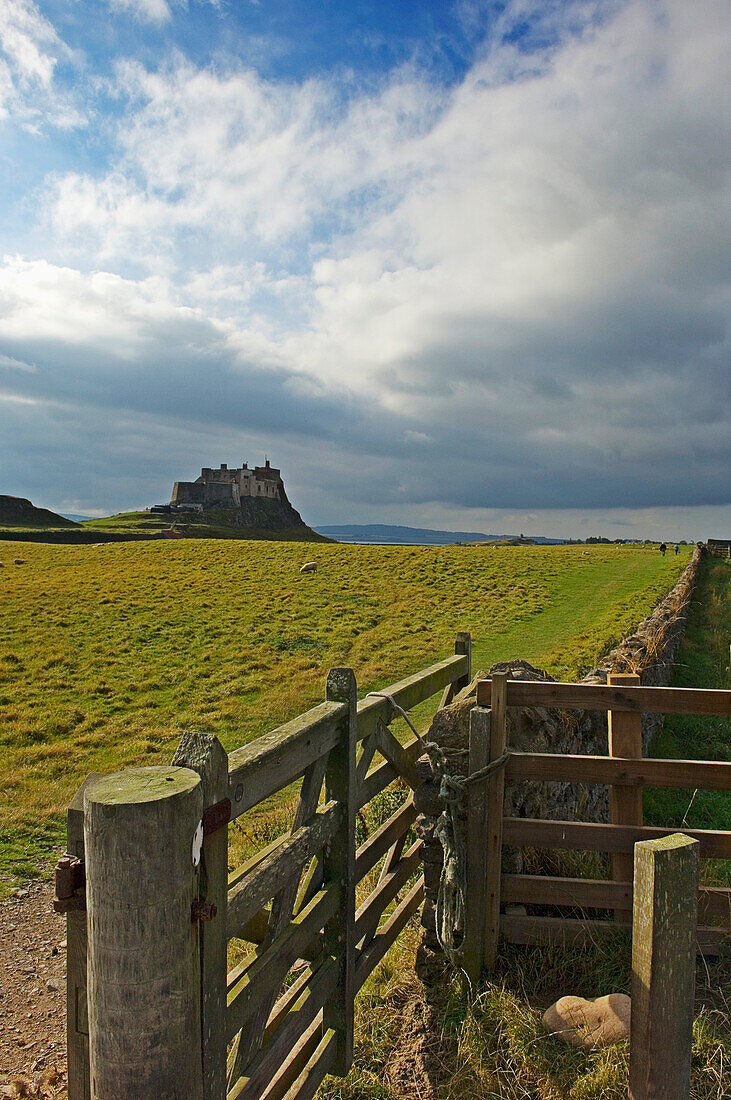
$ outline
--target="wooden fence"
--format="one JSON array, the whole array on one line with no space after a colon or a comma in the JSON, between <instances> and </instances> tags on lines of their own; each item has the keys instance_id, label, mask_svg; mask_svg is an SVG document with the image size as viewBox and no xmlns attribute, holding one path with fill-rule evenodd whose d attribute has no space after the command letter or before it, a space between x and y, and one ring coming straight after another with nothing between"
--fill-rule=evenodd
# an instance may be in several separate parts
<instances>
[{"instance_id":1,"label":"wooden fence","mask_svg":"<svg viewBox=\"0 0 731 1100\"><path fill-rule=\"evenodd\" d=\"M506 746L507 707L553 707L564 709L607 710L609 717L609 756L599 756L510 752L505 768L471 787L469 795L466 911L463 953L465 969L473 980L493 966L500 938L507 943L535 944L590 941L618 926L631 929L633 893L632 863L634 843L668 835L675 830L642 825L642 790L643 786L731 790L731 763L713 761L642 759L641 716L643 712L728 716L731 712L731 691L639 686L639 678L627 675L610 676L607 686L533 681L509 681L506 673L499 673L477 683L477 704L471 716L469 773L473 774L504 753ZM514 818L503 816L504 782L525 780L610 785L610 823ZM500 873L503 845L544 849L572 849L612 853L612 880ZM704 952L714 954L731 929L731 889L699 887L697 945ZM682 829L685 835L699 842L701 859L731 859L731 831ZM526 914L524 907L562 907L581 912L574 916ZM587 914L609 909L609 919Z\"/></svg>"},{"instance_id":2,"label":"wooden fence","mask_svg":"<svg viewBox=\"0 0 731 1100\"><path fill-rule=\"evenodd\" d=\"M414 765L423 748L417 736L400 742L387 727L397 715L390 700L407 710L439 693L443 704L470 679L470 638L460 633L453 656L358 702L353 671L334 668L328 676L325 702L228 756L213 735L184 735L169 769L137 769L106 780L87 776L68 812L68 854L58 870L58 909L67 913L68 971L67 979L69 1100L105 1100L115 1096L204 1098L208 1100L307 1100L327 1073L344 1075L352 1063L354 1001L357 991L417 910L423 897L420 842L407 843L416 814L410 789L420 782ZM152 818L152 786L180 786L190 814L199 804L202 814L200 861L170 885L170 897L151 896L140 884L161 850L177 850L179 838L162 811ZM294 809L288 830L229 873L229 825L294 784ZM390 807L357 845L356 820L398 779ZM113 913L125 912L126 926L84 912L86 898L96 898ZM167 963L174 930L150 910L177 924L189 958ZM148 988L162 989L168 1000L145 996L124 973L144 973ZM247 944L234 966L227 966L228 948ZM142 1044L152 1062L148 1076L137 1053ZM194 1021L195 1034L181 1035L182 1018ZM106 896L102 899L93 877L102 875L102 862ZM166 1044L177 1043L178 1057L170 1057ZM177 985L166 986L167 965ZM120 941L110 943L110 926Z\"/></svg>"}]
</instances>

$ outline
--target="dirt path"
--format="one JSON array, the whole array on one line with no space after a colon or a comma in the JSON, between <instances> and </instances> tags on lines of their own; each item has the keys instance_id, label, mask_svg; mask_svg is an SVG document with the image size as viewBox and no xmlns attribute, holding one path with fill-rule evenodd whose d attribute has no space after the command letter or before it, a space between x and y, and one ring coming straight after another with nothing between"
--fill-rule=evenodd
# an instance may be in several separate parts
<instances>
[{"instance_id":1,"label":"dirt path","mask_svg":"<svg viewBox=\"0 0 731 1100\"><path fill-rule=\"evenodd\" d=\"M0 1097L24 1097L40 1100L66 1096L65 1079L66 1061L65 1038L65 920L52 912L53 884L46 882L34 882L15 892L9 900L0 903Z\"/></svg>"}]
</instances>

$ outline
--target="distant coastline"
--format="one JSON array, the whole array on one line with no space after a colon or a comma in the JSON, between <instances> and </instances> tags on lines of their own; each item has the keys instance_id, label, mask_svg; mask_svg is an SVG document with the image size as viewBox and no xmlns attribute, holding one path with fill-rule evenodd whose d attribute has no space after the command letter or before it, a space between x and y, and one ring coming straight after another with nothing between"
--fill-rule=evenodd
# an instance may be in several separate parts
<instances>
[{"instance_id":1,"label":"distant coastline","mask_svg":"<svg viewBox=\"0 0 731 1100\"><path fill-rule=\"evenodd\" d=\"M313 531L339 542L359 544L422 545L448 545L462 543L476 543L515 539L519 536L504 534L488 534L480 532L451 531L414 528L406 526L375 524L358 525L357 524L313 526ZM553 539L538 536L530 536L532 542L540 544L561 544L567 540Z\"/></svg>"}]
</instances>

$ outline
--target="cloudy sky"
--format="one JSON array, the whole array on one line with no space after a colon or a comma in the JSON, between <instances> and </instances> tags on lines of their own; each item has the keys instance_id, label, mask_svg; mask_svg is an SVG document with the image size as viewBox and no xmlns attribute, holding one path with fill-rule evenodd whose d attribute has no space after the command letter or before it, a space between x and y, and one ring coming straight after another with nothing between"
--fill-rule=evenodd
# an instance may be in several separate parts
<instances>
[{"instance_id":1,"label":"cloudy sky","mask_svg":"<svg viewBox=\"0 0 731 1100\"><path fill-rule=\"evenodd\" d=\"M149 0L0 0L0 490L61 511L104 514L164 501L174 480L194 478L201 466L270 460L282 469L291 498L309 523L382 522L499 532L688 538L731 535L731 412L729 398L729 199L731 0Z\"/></svg>"}]
</instances>

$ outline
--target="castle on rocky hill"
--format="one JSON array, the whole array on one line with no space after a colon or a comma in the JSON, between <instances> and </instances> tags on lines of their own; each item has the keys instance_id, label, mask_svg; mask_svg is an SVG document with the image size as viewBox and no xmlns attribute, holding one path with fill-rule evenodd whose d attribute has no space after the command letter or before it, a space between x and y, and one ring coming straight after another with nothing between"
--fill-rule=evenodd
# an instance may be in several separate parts
<instances>
[{"instance_id":1,"label":"castle on rocky hill","mask_svg":"<svg viewBox=\"0 0 731 1100\"><path fill-rule=\"evenodd\" d=\"M264 466L255 466L251 470L245 462L241 468L230 469L223 462L219 469L203 468L199 477L194 482L175 482L170 504L173 508L184 506L198 506L201 510L209 507L228 508L239 508L244 500L251 499L275 501L284 504L289 504L279 469L272 468L267 458Z\"/></svg>"}]
</instances>

